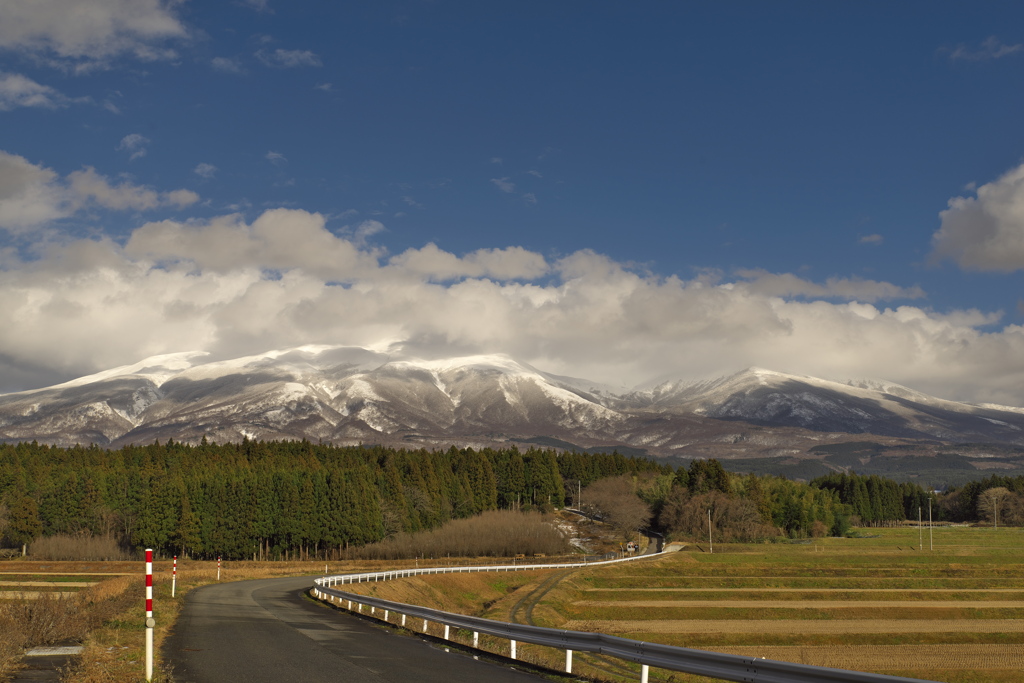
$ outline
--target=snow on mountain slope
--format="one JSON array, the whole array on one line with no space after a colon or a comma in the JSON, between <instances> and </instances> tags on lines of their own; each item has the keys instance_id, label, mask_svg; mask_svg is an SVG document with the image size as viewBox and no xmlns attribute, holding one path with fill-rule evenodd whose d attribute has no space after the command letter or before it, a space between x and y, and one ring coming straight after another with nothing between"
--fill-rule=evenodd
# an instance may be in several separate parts
<instances>
[{"instance_id":1,"label":"snow on mountain slope","mask_svg":"<svg viewBox=\"0 0 1024 683\"><path fill-rule=\"evenodd\" d=\"M931 397L892 383L866 380L844 383L804 376L791 375L758 368L751 368L731 376L698 382L667 382L637 395L650 409L777 426L790 426L827 432L868 433L909 438L926 438L959 441L982 440L1017 441L1024 422L1020 411L994 406L976 406Z\"/></svg>"},{"instance_id":2,"label":"snow on mountain slope","mask_svg":"<svg viewBox=\"0 0 1024 683\"><path fill-rule=\"evenodd\" d=\"M582 445L624 445L669 455L705 443L746 444L784 452L794 433L869 434L896 438L1024 443L1024 410L988 405L969 405L935 398L879 379L838 382L753 368L729 376L696 381L672 380L630 391L546 373L501 354L430 360L394 357L359 347L306 346L226 360L213 360L203 352L168 354L43 389L0 396L0 441L36 439L53 443L144 443L169 438L197 441L204 436L217 440L309 438L340 443L372 442L441 444L453 442L487 444L544 437Z\"/></svg>"}]
</instances>

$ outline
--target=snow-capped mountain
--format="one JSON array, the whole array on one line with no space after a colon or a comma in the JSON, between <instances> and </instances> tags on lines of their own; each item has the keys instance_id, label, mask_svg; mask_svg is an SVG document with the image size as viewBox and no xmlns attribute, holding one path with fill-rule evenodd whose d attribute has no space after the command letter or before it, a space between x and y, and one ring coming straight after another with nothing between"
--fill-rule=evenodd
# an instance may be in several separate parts
<instances>
[{"instance_id":1,"label":"snow-capped mountain","mask_svg":"<svg viewBox=\"0 0 1024 683\"><path fill-rule=\"evenodd\" d=\"M715 445L728 444L732 455L785 454L850 434L865 433L895 439L1024 443L1024 410L988 405L976 406L937 399L894 384L876 381L842 383L752 368L728 377L699 381L672 381L634 390L619 390L584 380L551 375L499 354L435 360L396 358L360 347L305 346L230 360L210 361L204 352L191 352L159 356L48 388L0 396L0 441L36 440L63 445L93 443L112 446L169 439L197 442L204 436L218 442L251 439L307 439L342 444L369 443L433 447L455 443L480 446L526 441L573 444L580 447L639 447L652 455L700 454Z\"/></svg>"},{"instance_id":2,"label":"snow-capped mountain","mask_svg":"<svg viewBox=\"0 0 1024 683\"><path fill-rule=\"evenodd\" d=\"M1024 417L1019 409L1005 406L966 404L932 397L894 383L875 380L860 380L843 383L804 376L791 375L758 368L751 368L731 376L694 382L666 382L646 391L630 393L630 399L645 402L648 410L693 415L774 427L794 427L823 432L862 433L910 439L929 439L954 442L991 441L1018 443L1024 441Z\"/></svg>"}]
</instances>

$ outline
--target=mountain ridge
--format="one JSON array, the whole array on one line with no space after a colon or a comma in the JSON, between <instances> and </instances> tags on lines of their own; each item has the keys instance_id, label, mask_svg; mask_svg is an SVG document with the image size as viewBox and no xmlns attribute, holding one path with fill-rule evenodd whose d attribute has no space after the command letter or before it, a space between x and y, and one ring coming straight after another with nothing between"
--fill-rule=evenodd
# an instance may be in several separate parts
<instances>
[{"instance_id":1,"label":"mountain ridge","mask_svg":"<svg viewBox=\"0 0 1024 683\"><path fill-rule=\"evenodd\" d=\"M815 445L863 434L898 440L1024 444L1024 409L986 404L977 405L939 399L885 380L835 381L756 368L704 380L668 380L634 389L612 387L588 380L551 374L501 353L421 360L355 347L310 345L217 361L201 350L165 354L49 387L0 396L0 441L36 440L61 445L85 443L113 446L171 438L177 440L306 439L346 443L380 443L430 447L454 444L481 446L552 439L586 448L602 446L640 449L659 457L686 457L729 445L735 457L792 455Z\"/></svg>"}]
</instances>

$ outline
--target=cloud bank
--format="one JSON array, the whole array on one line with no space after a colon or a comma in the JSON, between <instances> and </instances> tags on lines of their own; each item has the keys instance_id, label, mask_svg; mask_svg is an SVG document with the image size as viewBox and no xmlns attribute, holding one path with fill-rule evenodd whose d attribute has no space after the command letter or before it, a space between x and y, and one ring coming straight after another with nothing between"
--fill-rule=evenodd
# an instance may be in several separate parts
<instances>
[{"instance_id":1,"label":"cloud bank","mask_svg":"<svg viewBox=\"0 0 1024 683\"><path fill-rule=\"evenodd\" d=\"M927 296L919 287L837 276L818 283L792 274L760 270L706 271L689 277L653 275L589 250L549 257L512 244L455 255L434 242L392 255L371 240L387 228L377 220L330 228L325 216L298 209L273 208L252 219L235 213L202 219L181 219L177 213L200 200L190 189L167 191L109 178L89 166L64 175L20 156L0 151L0 228L12 243L31 248L0 247L0 342L0 391L34 388L166 353L203 349L222 359L307 344L340 344L392 349L396 353L429 358L474 353L505 353L551 372L631 387L661 378L720 376L752 365L829 378L884 378L947 398L1024 405L1024 327L1000 324L1000 313L967 310L938 313L920 304ZM977 189L975 196L952 198L933 239L936 258L951 258L965 267L1004 270L1024 268L1024 165ZM118 239L96 227L89 239L62 232L63 219L102 221L98 211L167 212L169 216L148 220ZM194 170L206 178L216 170L202 163Z\"/></svg>"},{"instance_id":2,"label":"cloud bank","mask_svg":"<svg viewBox=\"0 0 1024 683\"><path fill-rule=\"evenodd\" d=\"M363 242L380 224L331 232L320 214L292 209L272 209L250 222L235 214L205 220L148 222L121 243L108 238L52 241L40 249L40 258L24 259L8 250L0 261L0 316L11 323L0 328L0 374L23 389L135 361L154 354L201 349L223 358L309 343L390 346L395 352L425 357L499 351L553 372L630 386L660 377L717 375L754 365L827 377L881 377L953 398L1024 404L1024 329L1014 326L987 332L999 317L971 310L943 316L910 304L883 306L878 301L920 298L922 292L886 283L836 278L821 285L790 275L754 271L683 278L638 273L608 257L585 250L554 259L514 246L456 255L433 244L389 256ZM53 173L19 160L40 189L58 184ZM21 222L39 221L44 202L23 201Z\"/></svg>"}]
</instances>

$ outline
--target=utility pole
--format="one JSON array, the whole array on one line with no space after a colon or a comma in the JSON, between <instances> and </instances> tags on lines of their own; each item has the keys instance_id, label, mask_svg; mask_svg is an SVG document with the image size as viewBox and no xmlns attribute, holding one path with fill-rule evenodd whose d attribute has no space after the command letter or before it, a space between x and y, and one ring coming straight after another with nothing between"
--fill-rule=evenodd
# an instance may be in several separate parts
<instances>
[{"instance_id":1,"label":"utility pole","mask_svg":"<svg viewBox=\"0 0 1024 683\"><path fill-rule=\"evenodd\" d=\"M919 505L919 550L923 550L923 538L922 517L922 509Z\"/></svg>"},{"instance_id":2,"label":"utility pole","mask_svg":"<svg viewBox=\"0 0 1024 683\"><path fill-rule=\"evenodd\" d=\"M710 554L713 554L712 530L711 511L709 508L708 512L709 534L709 546Z\"/></svg>"}]
</instances>

